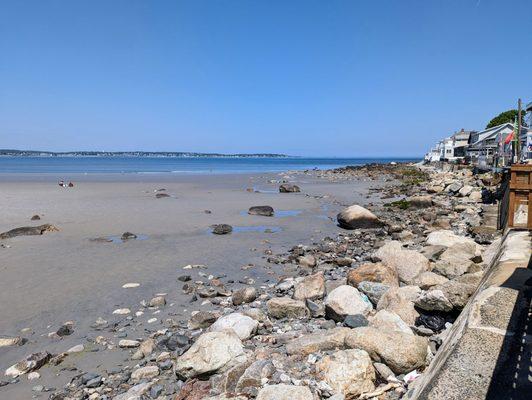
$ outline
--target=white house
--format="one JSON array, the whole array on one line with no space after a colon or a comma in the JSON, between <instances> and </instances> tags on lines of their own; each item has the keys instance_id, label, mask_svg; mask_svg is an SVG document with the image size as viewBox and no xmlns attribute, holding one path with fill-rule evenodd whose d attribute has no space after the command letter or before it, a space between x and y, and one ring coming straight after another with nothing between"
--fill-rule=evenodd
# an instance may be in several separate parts
<instances>
[{"instance_id":1,"label":"white house","mask_svg":"<svg viewBox=\"0 0 532 400\"><path fill-rule=\"evenodd\" d=\"M476 131L468 131L462 129L451 136L453 140L453 152L451 160L457 161L458 160L463 160L467 154L467 150L469 146L469 142L471 134L476 133Z\"/></svg>"}]
</instances>

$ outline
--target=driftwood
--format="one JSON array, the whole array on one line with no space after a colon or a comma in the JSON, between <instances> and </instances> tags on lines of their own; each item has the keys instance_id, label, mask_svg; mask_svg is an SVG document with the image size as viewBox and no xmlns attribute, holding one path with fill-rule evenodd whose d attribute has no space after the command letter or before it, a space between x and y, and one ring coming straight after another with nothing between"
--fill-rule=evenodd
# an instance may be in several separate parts
<instances>
[{"instance_id":1,"label":"driftwood","mask_svg":"<svg viewBox=\"0 0 532 400\"><path fill-rule=\"evenodd\" d=\"M387 391L403 386L399 383L389 383L371 392L361 394L358 398L360 400L366 399L370 399L381 395Z\"/></svg>"},{"instance_id":2,"label":"driftwood","mask_svg":"<svg viewBox=\"0 0 532 400\"><path fill-rule=\"evenodd\" d=\"M16 228L0 234L0 239L7 239L12 238L17 236L40 235L44 234L46 232L50 232L59 231L59 229L54 226L50 224L44 224L44 225L28 227L22 227Z\"/></svg>"}]
</instances>

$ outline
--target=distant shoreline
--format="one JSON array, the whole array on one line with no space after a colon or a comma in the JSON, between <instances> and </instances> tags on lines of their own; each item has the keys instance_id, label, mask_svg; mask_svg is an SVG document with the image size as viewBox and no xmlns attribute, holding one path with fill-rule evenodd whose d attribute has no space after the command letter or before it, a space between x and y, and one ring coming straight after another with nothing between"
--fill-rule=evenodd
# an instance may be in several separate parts
<instances>
[{"instance_id":1,"label":"distant shoreline","mask_svg":"<svg viewBox=\"0 0 532 400\"><path fill-rule=\"evenodd\" d=\"M0 156L13 157L143 157L194 158L204 157L217 158L297 158L297 156L291 156L283 154L269 153L250 153L234 154L212 153L180 152L158 152L136 151L116 151L112 152L102 151L80 151L58 152L47 151L25 150L20 150L0 149Z\"/></svg>"}]
</instances>

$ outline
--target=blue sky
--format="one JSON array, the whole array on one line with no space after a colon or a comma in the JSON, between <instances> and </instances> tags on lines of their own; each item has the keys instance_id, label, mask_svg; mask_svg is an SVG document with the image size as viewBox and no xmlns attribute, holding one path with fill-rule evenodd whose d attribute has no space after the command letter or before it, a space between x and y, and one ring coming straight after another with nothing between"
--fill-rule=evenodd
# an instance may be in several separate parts
<instances>
[{"instance_id":1,"label":"blue sky","mask_svg":"<svg viewBox=\"0 0 532 400\"><path fill-rule=\"evenodd\" d=\"M297 1L281 0L177 1L119 0L3 1L0 6L0 148L63 150L149 150L227 152L281 152L295 155L328 156L420 156L434 141L459 129L480 129L497 113L515 107L517 97L532 102L532 4L528 1L463 0L451 1Z\"/></svg>"}]
</instances>

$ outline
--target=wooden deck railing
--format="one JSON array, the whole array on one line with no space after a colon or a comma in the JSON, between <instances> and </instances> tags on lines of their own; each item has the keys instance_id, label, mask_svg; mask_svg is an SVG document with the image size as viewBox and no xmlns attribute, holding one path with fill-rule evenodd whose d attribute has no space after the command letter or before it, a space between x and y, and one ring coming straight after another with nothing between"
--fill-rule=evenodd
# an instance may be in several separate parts
<instances>
[{"instance_id":1,"label":"wooden deck railing","mask_svg":"<svg viewBox=\"0 0 532 400\"><path fill-rule=\"evenodd\" d=\"M525 165L513 165L510 169L509 195L508 208L508 216L507 223L509 228L523 228L531 230L532 228L532 165L529 164Z\"/></svg>"}]
</instances>

